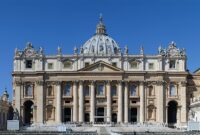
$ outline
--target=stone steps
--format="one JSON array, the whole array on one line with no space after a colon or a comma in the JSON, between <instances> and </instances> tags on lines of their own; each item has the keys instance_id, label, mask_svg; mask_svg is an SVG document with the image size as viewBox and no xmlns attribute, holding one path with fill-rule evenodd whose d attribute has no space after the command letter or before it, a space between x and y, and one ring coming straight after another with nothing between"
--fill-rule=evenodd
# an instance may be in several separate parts
<instances>
[{"instance_id":1,"label":"stone steps","mask_svg":"<svg viewBox=\"0 0 200 135\"><path fill-rule=\"evenodd\" d=\"M68 133L62 132L36 132L30 131L32 132L22 131L2 131L1 130L0 135L99 135L95 132L72 132ZM116 132L114 133L112 134L114 135L200 135L200 132ZM101 135L108 135L106 134L98 134Z\"/></svg>"}]
</instances>

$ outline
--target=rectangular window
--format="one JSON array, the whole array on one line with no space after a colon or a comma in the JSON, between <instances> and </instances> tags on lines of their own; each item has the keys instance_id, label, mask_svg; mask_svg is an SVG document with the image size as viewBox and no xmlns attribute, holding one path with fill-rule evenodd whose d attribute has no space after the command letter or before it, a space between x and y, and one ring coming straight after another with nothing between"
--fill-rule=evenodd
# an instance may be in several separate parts
<instances>
[{"instance_id":1,"label":"rectangular window","mask_svg":"<svg viewBox=\"0 0 200 135\"><path fill-rule=\"evenodd\" d=\"M153 70L154 68L154 63L149 63L149 70Z\"/></svg>"},{"instance_id":2,"label":"rectangular window","mask_svg":"<svg viewBox=\"0 0 200 135\"><path fill-rule=\"evenodd\" d=\"M134 85L130 85L130 96L136 96L136 86Z\"/></svg>"},{"instance_id":3,"label":"rectangular window","mask_svg":"<svg viewBox=\"0 0 200 135\"><path fill-rule=\"evenodd\" d=\"M114 63L113 61L112 66L117 67L117 63L115 61Z\"/></svg>"},{"instance_id":4,"label":"rectangular window","mask_svg":"<svg viewBox=\"0 0 200 135\"><path fill-rule=\"evenodd\" d=\"M84 88L84 96L89 96L89 86L87 84Z\"/></svg>"},{"instance_id":5,"label":"rectangular window","mask_svg":"<svg viewBox=\"0 0 200 135\"><path fill-rule=\"evenodd\" d=\"M175 85L171 84L170 83L170 88L169 95L172 96L176 96L176 89Z\"/></svg>"},{"instance_id":6,"label":"rectangular window","mask_svg":"<svg viewBox=\"0 0 200 135\"><path fill-rule=\"evenodd\" d=\"M33 89L32 85L26 85L25 88L25 96L30 97L34 96L33 95Z\"/></svg>"},{"instance_id":7,"label":"rectangular window","mask_svg":"<svg viewBox=\"0 0 200 135\"><path fill-rule=\"evenodd\" d=\"M117 96L117 88L114 84L112 87L111 85L111 96Z\"/></svg>"},{"instance_id":8,"label":"rectangular window","mask_svg":"<svg viewBox=\"0 0 200 135\"><path fill-rule=\"evenodd\" d=\"M48 63L48 69L53 69L53 63Z\"/></svg>"},{"instance_id":9,"label":"rectangular window","mask_svg":"<svg viewBox=\"0 0 200 135\"><path fill-rule=\"evenodd\" d=\"M70 85L69 83L64 86L64 91L63 92L64 96L71 96L71 83Z\"/></svg>"},{"instance_id":10,"label":"rectangular window","mask_svg":"<svg viewBox=\"0 0 200 135\"><path fill-rule=\"evenodd\" d=\"M169 65L170 70L171 69L175 69L176 65L176 61L174 60L170 60Z\"/></svg>"},{"instance_id":11,"label":"rectangular window","mask_svg":"<svg viewBox=\"0 0 200 135\"><path fill-rule=\"evenodd\" d=\"M32 67L32 60L26 60L26 67L27 69L31 69Z\"/></svg>"},{"instance_id":12,"label":"rectangular window","mask_svg":"<svg viewBox=\"0 0 200 135\"><path fill-rule=\"evenodd\" d=\"M101 84L97 86L97 95L99 96L103 96L104 94L104 85Z\"/></svg>"},{"instance_id":13,"label":"rectangular window","mask_svg":"<svg viewBox=\"0 0 200 135\"><path fill-rule=\"evenodd\" d=\"M89 66L89 62L85 62L85 67Z\"/></svg>"},{"instance_id":14,"label":"rectangular window","mask_svg":"<svg viewBox=\"0 0 200 135\"><path fill-rule=\"evenodd\" d=\"M66 61L63 63L63 67L66 69L67 68L69 68L67 69L72 68L72 63L70 61Z\"/></svg>"}]
</instances>

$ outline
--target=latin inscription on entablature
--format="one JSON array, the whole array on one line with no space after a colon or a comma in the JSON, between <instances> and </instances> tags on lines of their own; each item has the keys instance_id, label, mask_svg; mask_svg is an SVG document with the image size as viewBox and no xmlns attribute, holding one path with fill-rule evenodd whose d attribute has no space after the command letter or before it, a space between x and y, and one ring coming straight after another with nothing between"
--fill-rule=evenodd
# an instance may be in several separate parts
<instances>
[{"instance_id":1,"label":"latin inscription on entablature","mask_svg":"<svg viewBox=\"0 0 200 135\"><path fill-rule=\"evenodd\" d=\"M139 81L143 81L144 80L144 76L129 76L128 75L127 80Z\"/></svg>"}]
</instances>

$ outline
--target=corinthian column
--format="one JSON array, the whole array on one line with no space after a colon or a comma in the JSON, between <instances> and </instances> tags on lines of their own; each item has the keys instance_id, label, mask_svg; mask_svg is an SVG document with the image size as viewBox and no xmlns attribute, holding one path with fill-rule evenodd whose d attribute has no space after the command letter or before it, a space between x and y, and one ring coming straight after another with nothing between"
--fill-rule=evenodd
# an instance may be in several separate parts
<instances>
[{"instance_id":1,"label":"corinthian column","mask_svg":"<svg viewBox=\"0 0 200 135\"><path fill-rule=\"evenodd\" d=\"M61 82L56 82L56 92L57 90L56 95L56 121L57 123L61 123L61 97L62 99L61 94Z\"/></svg>"},{"instance_id":2,"label":"corinthian column","mask_svg":"<svg viewBox=\"0 0 200 135\"><path fill-rule=\"evenodd\" d=\"M107 88L107 122L111 122L111 90L110 81L107 81L107 86L106 84Z\"/></svg>"},{"instance_id":3,"label":"corinthian column","mask_svg":"<svg viewBox=\"0 0 200 135\"><path fill-rule=\"evenodd\" d=\"M163 109L165 109L164 104L164 85L163 87L164 83L161 81L159 81L155 84L158 84L156 86L156 90L158 94L157 109L157 115L158 117L157 122L163 123L164 122L164 118L166 117L164 117L165 113L164 115L165 110Z\"/></svg>"},{"instance_id":4,"label":"corinthian column","mask_svg":"<svg viewBox=\"0 0 200 135\"><path fill-rule=\"evenodd\" d=\"M91 95L90 108L90 122L95 122L94 118L95 114L95 92L94 85L94 81L92 81L91 84Z\"/></svg>"},{"instance_id":5,"label":"corinthian column","mask_svg":"<svg viewBox=\"0 0 200 135\"><path fill-rule=\"evenodd\" d=\"M20 106L21 106L20 102L21 104L21 91L22 83L17 81L15 83L15 93L14 97L15 103L15 107L18 111L19 114L21 114L21 116L25 116L24 115L21 111L20 113L21 110Z\"/></svg>"},{"instance_id":6,"label":"corinthian column","mask_svg":"<svg viewBox=\"0 0 200 135\"><path fill-rule=\"evenodd\" d=\"M141 123L144 122L145 112L144 113L145 108L144 110L145 106L145 97L144 86L144 82L140 82L139 88L140 94L140 121Z\"/></svg>"},{"instance_id":7,"label":"corinthian column","mask_svg":"<svg viewBox=\"0 0 200 135\"><path fill-rule=\"evenodd\" d=\"M84 82L80 81L79 86L79 122L83 122L84 114L84 103L83 90L83 83Z\"/></svg>"},{"instance_id":8,"label":"corinthian column","mask_svg":"<svg viewBox=\"0 0 200 135\"><path fill-rule=\"evenodd\" d=\"M181 118L180 122L186 123L187 121L187 115L186 100L186 93L187 95L186 90L186 86L187 82L181 82L180 86L181 84L181 90L180 88L181 92L180 90L181 98Z\"/></svg>"},{"instance_id":9,"label":"corinthian column","mask_svg":"<svg viewBox=\"0 0 200 135\"><path fill-rule=\"evenodd\" d=\"M37 94L37 123L43 123L44 119L44 113L43 113L45 109L44 108L44 88L43 90L44 86L43 87L44 83L43 81L38 81L37 83L36 81L37 87L37 92L36 90Z\"/></svg>"},{"instance_id":10,"label":"corinthian column","mask_svg":"<svg viewBox=\"0 0 200 135\"><path fill-rule=\"evenodd\" d=\"M128 100L129 102L128 97L129 99L128 92L128 82L125 82L125 86L124 95L124 123L128 123L128 113L129 105Z\"/></svg>"},{"instance_id":11,"label":"corinthian column","mask_svg":"<svg viewBox=\"0 0 200 135\"><path fill-rule=\"evenodd\" d=\"M74 81L73 86L73 122L77 122L78 121L77 117L78 119L78 96L77 87L77 83L78 82Z\"/></svg>"},{"instance_id":12,"label":"corinthian column","mask_svg":"<svg viewBox=\"0 0 200 135\"><path fill-rule=\"evenodd\" d=\"M122 92L122 83L123 82L119 81L118 86L118 116L117 120L120 124L122 121L122 110L123 106L122 102L123 98L122 95L123 97Z\"/></svg>"}]
</instances>

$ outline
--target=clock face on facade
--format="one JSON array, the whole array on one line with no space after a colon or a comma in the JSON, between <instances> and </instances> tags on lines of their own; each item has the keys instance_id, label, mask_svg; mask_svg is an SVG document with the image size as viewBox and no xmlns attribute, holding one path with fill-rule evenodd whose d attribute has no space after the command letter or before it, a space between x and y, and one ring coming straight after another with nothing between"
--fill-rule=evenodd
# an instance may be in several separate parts
<instances>
[{"instance_id":1,"label":"clock face on facade","mask_svg":"<svg viewBox=\"0 0 200 135\"><path fill-rule=\"evenodd\" d=\"M177 50L173 49L171 49L170 52L171 56L175 56L177 54Z\"/></svg>"},{"instance_id":2,"label":"clock face on facade","mask_svg":"<svg viewBox=\"0 0 200 135\"><path fill-rule=\"evenodd\" d=\"M35 53L33 49L30 49L26 51L26 56L30 57L34 55Z\"/></svg>"}]
</instances>

